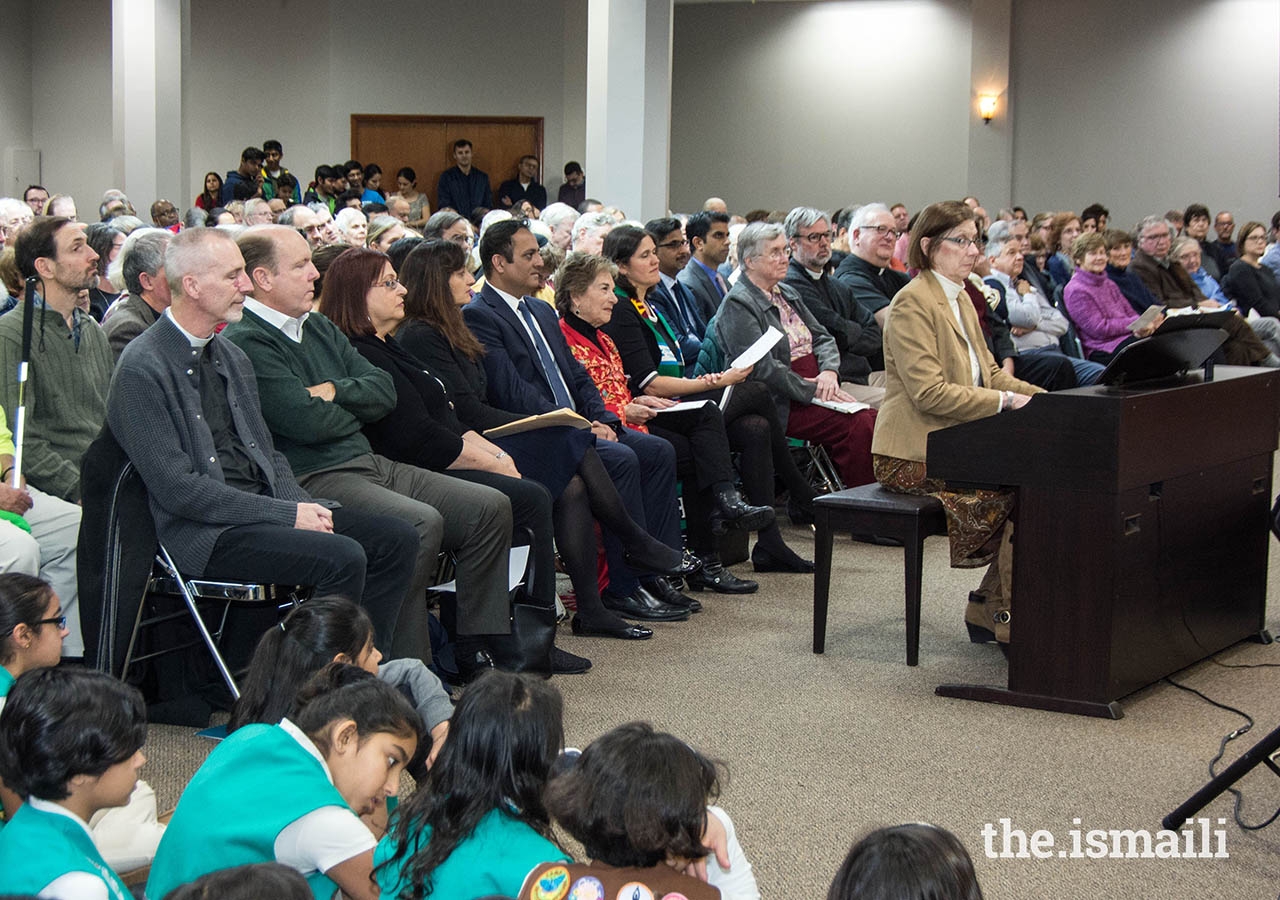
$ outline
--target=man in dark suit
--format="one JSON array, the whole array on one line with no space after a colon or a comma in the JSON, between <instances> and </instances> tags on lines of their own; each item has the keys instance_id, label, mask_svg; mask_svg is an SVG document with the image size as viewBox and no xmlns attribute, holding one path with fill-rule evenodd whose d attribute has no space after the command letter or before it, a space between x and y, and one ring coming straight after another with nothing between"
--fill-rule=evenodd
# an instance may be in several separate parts
<instances>
[{"instance_id":1,"label":"man in dark suit","mask_svg":"<svg viewBox=\"0 0 1280 900\"><path fill-rule=\"evenodd\" d=\"M702 316L698 305L689 289L678 280L678 276L691 258L690 252L684 229L679 219L671 217L652 220L645 225L645 229L654 241L659 262L660 281L646 298L678 333L687 378L692 377L706 330L706 321Z\"/></svg>"},{"instance_id":2,"label":"man in dark suit","mask_svg":"<svg viewBox=\"0 0 1280 900\"><path fill-rule=\"evenodd\" d=\"M725 279L716 269L727 260L729 249L729 217L727 213L703 211L690 217L685 226L685 235L692 251L692 256L677 278L693 294L703 320L709 322L717 311L729 287Z\"/></svg>"},{"instance_id":3,"label":"man in dark suit","mask_svg":"<svg viewBox=\"0 0 1280 900\"><path fill-rule=\"evenodd\" d=\"M536 238L521 220L507 220L489 226L478 248L485 274L485 288L463 309L465 323L486 348L484 359L490 402L503 409L524 414L539 414L569 407L591 422L598 452L633 518L661 541L678 550L681 546L675 499L675 456L671 445L664 440L623 427L617 416L607 410L587 371L572 357L552 306L527 296L537 289L541 261ZM657 620L686 618L689 613L640 590L638 581L625 564L616 541L608 539L610 586L605 605L624 615Z\"/></svg>"}]
</instances>

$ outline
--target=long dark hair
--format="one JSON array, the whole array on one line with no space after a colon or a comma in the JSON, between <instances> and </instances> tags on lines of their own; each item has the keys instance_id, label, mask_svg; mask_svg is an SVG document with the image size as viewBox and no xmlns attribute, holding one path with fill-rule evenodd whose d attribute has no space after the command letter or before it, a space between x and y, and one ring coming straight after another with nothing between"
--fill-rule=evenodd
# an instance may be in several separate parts
<instances>
[{"instance_id":1,"label":"long dark hair","mask_svg":"<svg viewBox=\"0 0 1280 900\"><path fill-rule=\"evenodd\" d=\"M404 299L406 320L418 319L433 326L462 354L473 361L478 360L484 353L484 348L467 327L458 308L454 302L449 282L453 274L466 267L466 253L459 245L443 239L432 239L415 246L406 258L400 269L399 279L408 291Z\"/></svg>"},{"instance_id":2,"label":"long dark hair","mask_svg":"<svg viewBox=\"0 0 1280 900\"><path fill-rule=\"evenodd\" d=\"M7 573L0 575L0 664L7 664L16 656L16 649L13 643L13 631L20 623L35 628L38 621L44 617L54 591L49 584L36 577L20 573Z\"/></svg>"},{"instance_id":3,"label":"long dark hair","mask_svg":"<svg viewBox=\"0 0 1280 900\"><path fill-rule=\"evenodd\" d=\"M558 690L546 681L493 669L471 684L464 692L450 720L449 735L424 785L400 806L392 833L395 852L382 866L401 860L406 887L401 898L420 898L432 892L432 874L492 810L502 810L550 839L550 821L541 796L553 764L563 744L562 699ZM424 827L431 827L431 838L425 847L417 846Z\"/></svg>"},{"instance_id":4,"label":"long dark hair","mask_svg":"<svg viewBox=\"0 0 1280 900\"><path fill-rule=\"evenodd\" d=\"M206 210L211 210L221 205L220 198L221 190L224 184L222 176L214 170L206 173L202 181L201 194L205 201ZM218 194L214 195L210 194L207 189L207 183L209 176L215 177L218 182Z\"/></svg>"},{"instance_id":5,"label":"long dark hair","mask_svg":"<svg viewBox=\"0 0 1280 900\"><path fill-rule=\"evenodd\" d=\"M373 335L375 330L368 313L368 294L388 259L384 253L370 248L354 247L338 256L327 269L320 298L319 311L333 322L348 337Z\"/></svg>"},{"instance_id":6,"label":"long dark hair","mask_svg":"<svg viewBox=\"0 0 1280 900\"><path fill-rule=\"evenodd\" d=\"M335 721L349 719L355 722L360 744L376 733L388 733L404 738L413 738L418 744L412 766L425 748L422 739L425 729L421 719L408 700L398 689L364 670L352 665L330 662L310 678L299 691L291 715L293 723L310 738L324 756L331 750L326 728Z\"/></svg>"},{"instance_id":7,"label":"long dark hair","mask_svg":"<svg viewBox=\"0 0 1280 900\"><path fill-rule=\"evenodd\" d=\"M246 675L241 684L241 695L233 706L228 726L229 732L251 723L276 724L289 713L303 684L339 654L345 654L353 663L374 638L374 628L366 612L350 600L336 596L313 598L291 612L278 627L268 630L259 641Z\"/></svg>"},{"instance_id":8,"label":"long dark hair","mask_svg":"<svg viewBox=\"0 0 1280 900\"><path fill-rule=\"evenodd\" d=\"M613 262L618 267L630 263L631 258L637 251L644 238L652 236L642 228L624 225L614 228L605 237L602 248L601 255ZM631 299L637 298L637 289L620 270L615 275L615 287L621 290Z\"/></svg>"},{"instance_id":9,"label":"long dark hair","mask_svg":"<svg viewBox=\"0 0 1280 900\"><path fill-rule=\"evenodd\" d=\"M649 867L670 858L693 860L710 852L701 842L707 815L706 804L719 794L718 765L672 735L656 731L649 723L633 722L618 726L589 744L574 768L552 780L546 791L546 805L559 824L581 843L590 858L618 867Z\"/></svg>"}]
</instances>

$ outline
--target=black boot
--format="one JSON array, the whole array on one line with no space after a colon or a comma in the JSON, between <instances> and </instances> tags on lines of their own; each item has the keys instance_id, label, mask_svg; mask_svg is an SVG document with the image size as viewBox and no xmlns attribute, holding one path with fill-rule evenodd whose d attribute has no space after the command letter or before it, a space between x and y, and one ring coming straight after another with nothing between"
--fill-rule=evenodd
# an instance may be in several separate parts
<instances>
[{"instance_id":1,"label":"black boot","mask_svg":"<svg viewBox=\"0 0 1280 900\"><path fill-rule=\"evenodd\" d=\"M671 607L683 609L691 613L701 612L702 604L696 599L681 593L665 576L654 579L643 587L664 603Z\"/></svg>"},{"instance_id":2,"label":"black boot","mask_svg":"<svg viewBox=\"0 0 1280 900\"><path fill-rule=\"evenodd\" d=\"M747 503L734 485L712 490L714 508L710 515L710 525L712 533L718 536L724 534L729 527L746 531L757 531L770 525L776 520L774 510L768 506L753 506Z\"/></svg>"},{"instance_id":3,"label":"black boot","mask_svg":"<svg viewBox=\"0 0 1280 900\"><path fill-rule=\"evenodd\" d=\"M744 594L753 593L758 590L758 583L752 580L740 579L724 567L718 556L713 553L707 553L703 555L703 567L701 571L686 577L686 584L690 590L698 592L707 589L720 593L733 594Z\"/></svg>"}]
</instances>

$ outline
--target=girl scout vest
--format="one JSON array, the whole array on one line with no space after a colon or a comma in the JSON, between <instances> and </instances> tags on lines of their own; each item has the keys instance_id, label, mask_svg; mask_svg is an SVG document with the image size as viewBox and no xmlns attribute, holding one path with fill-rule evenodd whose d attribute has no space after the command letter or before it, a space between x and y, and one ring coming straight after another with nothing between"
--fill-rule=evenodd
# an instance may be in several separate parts
<instances>
[{"instance_id":1,"label":"girl scout vest","mask_svg":"<svg viewBox=\"0 0 1280 900\"><path fill-rule=\"evenodd\" d=\"M146 896L159 900L174 888L210 872L239 865L275 861L274 844L282 829L306 814L325 806L349 807L326 775L321 763L280 727L257 724L241 727L214 750L189 783L160 842L147 883ZM315 897L328 899L338 889L336 884L318 871L307 877Z\"/></svg>"},{"instance_id":2,"label":"girl scout vest","mask_svg":"<svg viewBox=\"0 0 1280 900\"><path fill-rule=\"evenodd\" d=\"M106 884L109 896L115 900L133 900L129 890L102 857L84 827L67 817L34 809L26 802L16 813L0 833L0 871L5 893L35 895L58 877L74 872L83 872L98 878Z\"/></svg>"}]
</instances>

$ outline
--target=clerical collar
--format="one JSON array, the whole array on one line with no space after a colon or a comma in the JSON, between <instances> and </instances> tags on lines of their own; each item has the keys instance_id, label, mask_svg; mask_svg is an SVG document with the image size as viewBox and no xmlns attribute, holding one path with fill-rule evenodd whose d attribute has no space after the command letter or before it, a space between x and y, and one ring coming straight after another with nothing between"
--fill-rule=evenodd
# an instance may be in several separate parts
<instances>
[{"instance_id":1,"label":"clerical collar","mask_svg":"<svg viewBox=\"0 0 1280 900\"><path fill-rule=\"evenodd\" d=\"M213 333L206 337L199 337L191 333L181 326L172 315L171 308L166 308L162 314L165 317L173 324L188 341L191 347L195 349L203 349L212 339Z\"/></svg>"}]
</instances>

